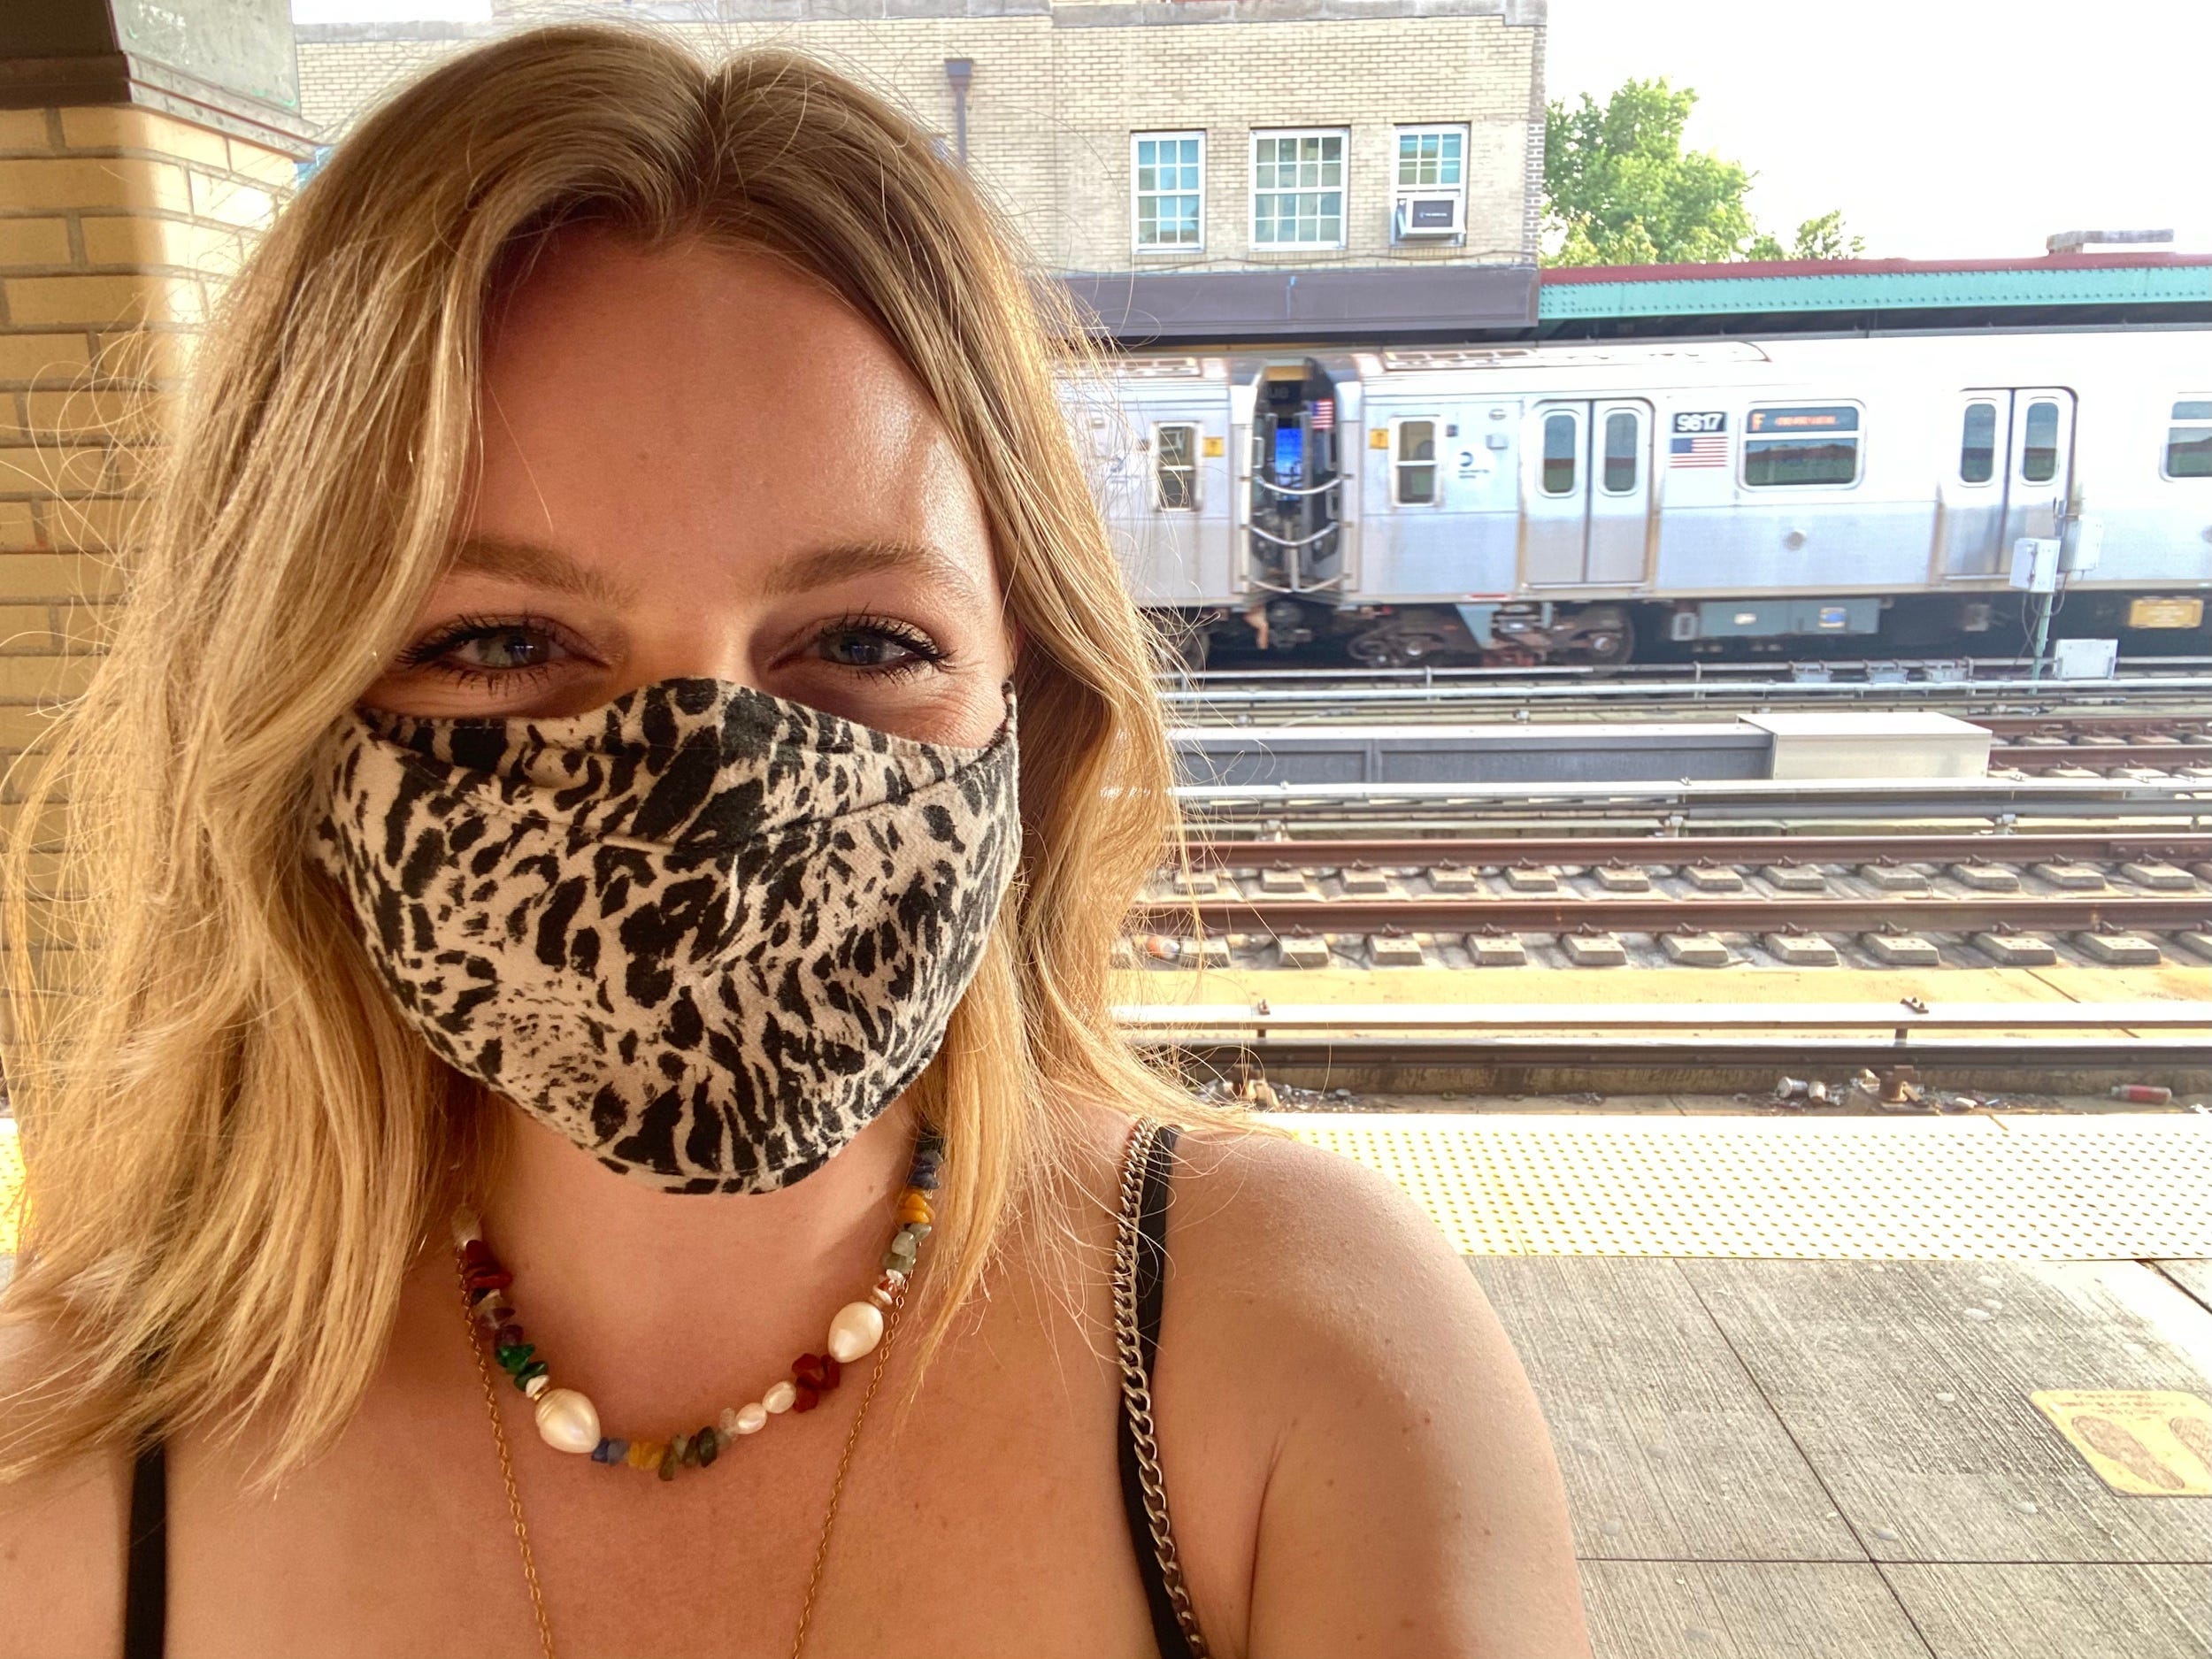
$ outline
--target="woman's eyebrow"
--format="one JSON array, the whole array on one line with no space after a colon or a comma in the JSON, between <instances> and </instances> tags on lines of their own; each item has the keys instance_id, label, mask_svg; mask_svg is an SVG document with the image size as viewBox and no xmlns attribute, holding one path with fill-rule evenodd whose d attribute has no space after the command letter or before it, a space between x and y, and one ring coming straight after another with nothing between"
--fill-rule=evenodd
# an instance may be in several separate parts
<instances>
[{"instance_id":1,"label":"woman's eyebrow","mask_svg":"<svg viewBox=\"0 0 2212 1659\"><path fill-rule=\"evenodd\" d=\"M635 598L634 590L595 567L584 564L556 549L492 536L472 536L463 541L456 550L449 568L451 572L482 574L534 584L613 605L626 604Z\"/></svg>"},{"instance_id":2,"label":"woman's eyebrow","mask_svg":"<svg viewBox=\"0 0 2212 1659\"><path fill-rule=\"evenodd\" d=\"M869 540L823 547L783 563L765 573L760 591L766 596L788 596L854 578L896 570L909 571L951 583L972 595L977 591L977 579L965 565L933 545L887 540Z\"/></svg>"}]
</instances>

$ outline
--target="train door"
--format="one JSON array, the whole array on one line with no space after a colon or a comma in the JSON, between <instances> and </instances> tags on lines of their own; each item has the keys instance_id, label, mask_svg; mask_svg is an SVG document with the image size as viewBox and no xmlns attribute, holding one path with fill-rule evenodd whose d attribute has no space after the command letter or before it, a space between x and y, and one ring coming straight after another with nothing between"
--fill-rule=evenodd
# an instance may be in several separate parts
<instances>
[{"instance_id":1,"label":"train door","mask_svg":"<svg viewBox=\"0 0 2212 1659\"><path fill-rule=\"evenodd\" d=\"M1340 465L1336 385L1317 363L1303 359L1266 365L1256 388L1250 436L1248 515L1246 526L1250 575L1256 587L1286 595L1306 595L1333 603L1346 578L1342 470Z\"/></svg>"},{"instance_id":2,"label":"train door","mask_svg":"<svg viewBox=\"0 0 2212 1659\"><path fill-rule=\"evenodd\" d=\"M2010 547L2019 537L2056 535L2070 491L2074 395L2062 388L1976 389L1962 396L1955 428L1956 452L1946 455L1941 496L1944 508L1939 567L1946 577L1967 579L1996 576L2009 569Z\"/></svg>"},{"instance_id":3,"label":"train door","mask_svg":"<svg viewBox=\"0 0 2212 1659\"><path fill-rule=\"evenodd\" d=\"M1652 419L1650 405L1640 400L1546 401L1534 406L1526 449L1532 471L1525 485L1523 580L1529 587L1617 587L1637 584L1644 578L1651 495L1650 465Z\"/></svg>"}]
</instances>

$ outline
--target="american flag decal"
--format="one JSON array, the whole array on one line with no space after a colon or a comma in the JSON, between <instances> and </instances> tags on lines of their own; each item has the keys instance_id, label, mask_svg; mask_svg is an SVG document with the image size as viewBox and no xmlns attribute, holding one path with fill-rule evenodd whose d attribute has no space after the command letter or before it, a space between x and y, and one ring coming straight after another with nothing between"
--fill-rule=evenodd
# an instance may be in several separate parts
<instances>
[{"instance_id":1,"label":"american flag decal","mask_svg":"<svg viewBox=\"0 0 2212 1659\"><path fill-rule=\"evenodd\" d=\"M1320 399L1310 405L1310 426L1314 431L1330 430L1333 428L1335 411L1334 399Z\"/></svg>"},{"instance_id":2,"label":"american flag decal","mask_svg":"<svg viewBox=\"0 0 2212 1659\"><path fill-rule=\"evenodd\" d=\"M1724 433L1708 433L1687 436L1678 435L1671 437L1669 464L1671 468L1725 466L1727 460L1727 435Z\"/></svg>"}]
</instances>

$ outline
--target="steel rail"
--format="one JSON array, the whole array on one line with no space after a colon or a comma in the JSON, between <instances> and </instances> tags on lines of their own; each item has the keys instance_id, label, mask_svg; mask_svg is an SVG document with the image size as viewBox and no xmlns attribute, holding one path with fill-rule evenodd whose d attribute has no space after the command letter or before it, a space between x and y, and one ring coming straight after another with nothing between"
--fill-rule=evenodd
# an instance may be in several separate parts
<instances>
[{"instance_id":1,"label":"steel rail","mask_svg":"<svg viewBox=\"0 0 2212 1659\"><path fill-rule=\"evenodd\" d=\"M2202 766L2212 770L2212 746L2177 742L2155 744L2116 744L2072 743L2063 746L2008 744L1992 745L1989 765L2032 772L2062 765L2094 766L2137 765L2166 768Z\"/></svg>"},{"instance_id":2,"label":"steel rail","mask_svg":"<svg viewBox=\"0 0 2212 1659\"><path fill-rule=\"evenodd\" d=\"M1909 1063L1919 1068L2024 1073L2035 1079L2029 1087L2047 1087L2053 1073L2072 1071L2115 1072L2131 1079L2162 1071L2205 1071L2206 1045L2196 1038L1921 1039L1901 1044L1894 1038L1801 1035L1780 1039L1694 1035L1598 1036L1568 1039L1511 1035L1411 1038L1310 1037L1238 1041L1137 1033L1130 1039L1142 1048L1169 1050L1188 1066L1225 1075L1242 1066L1263 1067L1279 1077L1303 1069L1339 1076L1373 1072L1426 1072L1424 1087L1433 1087L1436 1073L1494 1067L1539 1068L1569 1073L1625 1071L1633 1074L1691 1071L1699 1074L1751 1068L1798 1073L1841 1067Z\"/></svg>"},{"instance_id":3,"label":"steel rail","mask_svg":"<svg viewBox=\"0 0 2212 1659\"><path fill-rule=\"evenodd\" d=\"M2212 894L2187 895L1997 895L1970 898L1912 895L1780 896L1534 895L1373 899L1227 899L1201 895L1187 901L1144 902L1134 908L1134 919L1153 932L1173 933L1197 926L1210 933L1369 933L1401 931L1481 933L1602 931L1691 934L1721 932L1952 933L2030 928L2082 933L2124 929L2212 926Z\"/></svg>"},{"instance_id":4,"label":"steel rail","mask_svg":"<svg viewBox=\"0 0 2212 1659\"><path fill-rule=\"evenodd\" d=\"M1519 680L1550 680L1643 678L1689 681L1758 675L1790 677L1800 667L1822 672L1922 672L1947 677L1926 684L1969 680L1977 671L1995 670L2003 677L2016 677L2024 665L2019 657L1824 658L1746 662L1702 660L1686 664L1563 664L1506 666L1430 665L1399 668L1369 668L1349 665L1248 667L1162 671L1160 682L1226 687L1240 684L1333 686L1415 682L1424 685L1479 684ZM2212 673L2212 656L2151 656L2120 657L2116 679L2159 678L2167 673ZM2056 687L2110 682L2067 680L2036 682Z\"/></svg>"},{"instance_id":5,"label":"steel rail","mask_svg":"<svg viewBox=\"0 0 2212 1659\"><path fill-rule=\"evenodd\" d=\"M2089 834L1997 833L1832 835L1508 837L1322 841L1193 841L1189 849L1191 863L1202 869L1237 869L1427 865L1793 864L1942 861L2009 864L2117 861L2153 858L2184 864L2212 859L2212 834L2127 831Z\"/></svg>"},{"instance_id":6,"label":"steel rail","mask_svg":"<svg viewBox=\"0 0 2212 1659\"><path fill-rule=\"evenodd\" d=\"M2163 1030L2199 1030L2212 1035L2212 1004L2139 1001L2116 1003L2010 1002L1747 1003L1720 1005L1673 1003L1206 1004L1175 1006L1126 1005L1113 1009L1114 1019L1127 1031L1193 1031L1236 1033L1341 1032L1573 1032L1657 1031L1708 1032L1994 1030L2020 1032Z\"/></svg>"},{"instance_id":7,"label":"steel rail","mask_svg":"<svg viewBox=\"0 0 2212 1659\"><path fill-rule=\"evenodd\" d=\"M1443 706L1454 703L1611 702L1641 699L1662 703L1710 701L1717 697L1858 701L1870 695L1924 699L2024 699L2053 703L2212 693L2212 676L2141 676L2096 681L1972 680L1913 682L1778 680L1748 682L1660 681L1644 684L1600 683L1455 686L1447 690L1435 686L1253 689L1230 693L1219 688L1164 687L1158 695L1171 708L1224 706L1261 708L1325 702L1331 706Z\"/></svg>"}]
</instances>

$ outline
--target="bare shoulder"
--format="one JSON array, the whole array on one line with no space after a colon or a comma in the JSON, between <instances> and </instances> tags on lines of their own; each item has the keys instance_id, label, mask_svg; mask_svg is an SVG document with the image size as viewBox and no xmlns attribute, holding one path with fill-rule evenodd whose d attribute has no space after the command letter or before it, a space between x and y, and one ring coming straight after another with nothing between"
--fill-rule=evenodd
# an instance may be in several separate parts
<instances>
[{"instance_id":1,"label":"bare shoulder","mask_svg":"<svg viewBox=\"0 0 2212 1659\"><path fill-rule=\"evenodd\" d=\"M1479 1653L1491 1659L1571 1659L1587 1654L1561 1484L1544 1425L1514 1349L1463 1262L1427 1215L1388 1180L1340 1156L1277 1135L1194 1132L1183 1137L1169 1235L1171 1267L1162 1359L1163 1414L1176 1409L1216 1447L1245 1441L1243 1456L1261 1471L1243 1558L1210 1559L1205 1572L1228 1646L1260 1659L1348 1651L1430 1655Z\"/></svg>"},{"instance_id":2,"label":"bare shoulder","mask_svg":"<svg viewBox=\"0 0 2212 1659\"><path fill-rule=\"evenodd\" d=\"M108 1659L120 1646L123 1555L128 1502L128 1465L118 1456L89 1457L17 1480L0 1482L0 1659L73 1659L80 1655ZM0 1326L0 1429L11 1398L35 1381L46 1347L38 1334L23 1327Z\"/></svg>"}]
</instances>

